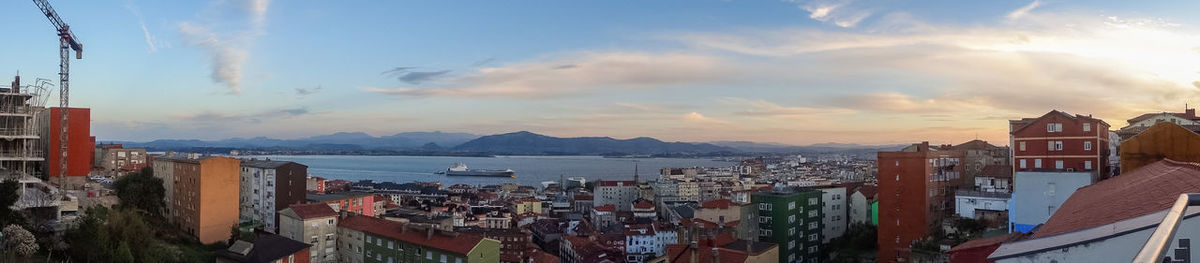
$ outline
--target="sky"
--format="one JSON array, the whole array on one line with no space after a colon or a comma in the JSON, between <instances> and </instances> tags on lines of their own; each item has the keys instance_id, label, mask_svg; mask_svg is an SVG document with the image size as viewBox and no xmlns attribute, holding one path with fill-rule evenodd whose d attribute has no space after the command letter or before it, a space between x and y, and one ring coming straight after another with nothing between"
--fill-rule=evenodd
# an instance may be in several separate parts
<instances>
[{"instance_id":1,"label":"sky","mask_svg":"<svg viewBox=\"0 0 1200 263\"><path fill-rule=\"evenodd\" d=\"M1197 1L837 1L743 1L739 0L639 1L326 1L215 0L203 1L50 1L84 46L83 59L71 61L71 106L91 108L92 132L99 140L212 139L247 137L299 138L338 132L364 132L378 136L414 131L438 131L483 134L528 131L554 136L652 137L668 141L752 141L802 145L827 142L881 144L920 142L957 143L977 138L1007 145L1007 120L1041 115L1055 109L1102 118L1116 129L1140 113L1182 110L1200 91L1200 19L1188 11L1200 9ZM27 85L37 78L56 79L58 56L56 32L31 1L0 2L0 75L6 81L19 72ZM48 93L49 104L57 105L57 93Z\"/></svg>"}]
</instances>

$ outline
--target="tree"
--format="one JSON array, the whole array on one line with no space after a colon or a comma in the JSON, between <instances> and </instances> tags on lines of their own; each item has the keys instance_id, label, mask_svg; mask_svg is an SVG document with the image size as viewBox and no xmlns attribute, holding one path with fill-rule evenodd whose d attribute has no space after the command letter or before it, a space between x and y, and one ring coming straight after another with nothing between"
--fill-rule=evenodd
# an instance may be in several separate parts
<instances>
[{"instance_id":1,"label":"tree","mask_svg":"<svg viewBox=\"0 0 1200 263\"><path fill-rule=\"evenodd\" d=\"M129 245L125 242L120 242L115 252L116 253L113 258L113 262L130 263L135 263L132 251L130 249Z\"/></svg>"},{"instance_id":2,"label":"tree","mask_svg":"<svg viewBox=\"0 0 1200 263\"><path fill-rule=\"evenodd\" d=\"M17 225L7 225L2 231L5 238L5 248L6 250L15 252L18 256L25 257L29 257L36 253L39 248L35 236L27 230Z\"/></svg>"},{"instance_id":3,"label":"tree","mask_svg":"<svg viewBox=\"0 0 1200 263\"><path fill-rule=\"evenodd\" d=\"M17 211L10 209L20 198L20 184L16 181L11 179L0 182L0 225L8 225L10 224L25 225L26 221L24 216Z\"/></svg>"},{"instance_id":4,"label":"tree","mask_svg":"<svg viewBox=\"0 0 1200 263\"><path fill-rule=\"evenodd\" d=\"M130 173L115 181L114 186L122 205L139 209L149 212L151 215L160 216L164 206L165 189L161 178L154 177L152 168L146 167L137 172Z\"/></svg>"}]
</instances>

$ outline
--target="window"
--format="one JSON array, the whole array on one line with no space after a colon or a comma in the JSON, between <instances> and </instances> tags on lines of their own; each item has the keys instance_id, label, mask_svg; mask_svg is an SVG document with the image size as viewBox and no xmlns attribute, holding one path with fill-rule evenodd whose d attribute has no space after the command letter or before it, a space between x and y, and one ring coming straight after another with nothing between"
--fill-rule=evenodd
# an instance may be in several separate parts
<instances>
[{"instance_id":1,"label":"window","mask_svg":"<svg viewBox=\"0 0 1200 263\"><path fill-rule=\"evenodd\" d=\"M335 220L331 219L327 221L327 225L334 225L334 221Z\"/></svg>"},{"instance_id":2,"label":"window","mask_svg":"<svg viewBox=\"0 0 1200 263\"><path fill-rule=\"evenodd\" d=\"M388 248L390 249L394 249L394 245L393 241L389 241L388 244Z\"/></svg>"},{"instance_id":3,"label":"window","mask_svg":"<svg viewBox=\"0 0 1200 263\"><path fill-rule=\"evenodd\" d=\"M1063 141L1055 141L1055 149L1056 151L1060 151L1063 150Z\"/></svg>"},{"instance_id":4,"label":"window","mask_svg":"<svg viewBox=\"0 0 1200 263\"><path fill-rule=\"evenodd\" d=\"M444 254L440 256L440 262L442 263L446 263L447 261L447 256Z\"/></svg>"},{"instance_id":5,"label":"window","mask_svg":"<svg viewBox=\"0 0 1200 263\"><path fill-rule=\"evenodd\" d=\"M1084 144L1084 150L1091 150L1092 148L1092 143L1089 141L1085 141Z\"/></svg>"},{"instance_id":6,"label":"window","mask_svg":"<svg viewBox=\"0 0 1200 263\"><path fill-rule=\"evenodd\" d=\"M373 237L370 236L366 236L366 240L365 238L366 243L369 243L373 242L372 239Z\"/></svg>"},{"instance_id":7,"label":"window","mask_svg":"<svg viewBox=\"0 0 1200 263\"><path fill-rule=\"evenodd\" d=\"M817 241L818 237L818 235L816 234L810 234L808 237L808 241Z\"/></svg>"},{"instance_id":8,"label":"window","mask_svg":"<svg viewBox=\"0 0 1200 263\"><path fill-rule=\"evenodd\" d=\"M1092 162L1090 161L1085 161L1084 166L1085 170L1091 170L1092 168Z\"/></svg>"},{"instance_id":9,"label":"window","mask_svg":"<svg viewBox=\"0 0 1200 263\"><path fill-rule=\"evenodd\" d=\"M426 251L426 259L431 260L433 259L433 256L431 251Z\"/></svg>"},{"instance_id":10,"label":"window","mask_svg":"<svg viewBox=\"0 0 1200 263\"><path fill-rule=\"evenodd\" d=\"M1083 131L1091 131L1091 123L1084 123L1083 126Z\"/></svg>"},{"instance_id":11,"label":"window","mask_svg":"<svg viewBox=\"0 0 1200 263\"><path fill-rule=\"evenodd\" d=\"M789 202L789 208L787 209L791 210L794 210L796 208L796 204L793 200L792 202Z\"/></svg>"},{"instance_id":12,"label":"window","mask_svg":"<svg viewBox=\"0 0 1200 263\"><path fill-rule=\"evenodd\" d=\"M1056 160L1055 163L1055 169L1060 169L1060 170L1064 168L1064 162L1061 160Z\"/></svg>"},{"instance_id":13,"label":"window","mask_svg":"<svg viewBox=\"0 0 1200 263\"><path fill-rule=\"evenodd\" d=\"M795 222L795 215L793 214L794 215L789 215L788 219L790 224Z\"/></svg>"},{"instance_id":14,"label":"window","mask_svg":"<svg viewBox=\"0 0 1200 263\"><path fill-rule=\"evenodd\" d=\"M809 222L808 226L809 228L809 230L816 229L817 227L817 222L813 221L815 222Z\"/></svg>"},{"instance_id":15,"label":"window","mask_svg":"<svg viewBox=\"0 0 1200 263\"><path fill-rule=\"evenodd\" d=\"M811 210L808 213L810 218L811 217L815 217L819 216L817 214L817 210Z\"/></svg>"},{"instance_id":16,"label":"window","mask_svg":"<svg viewBox=\"0 0 1200 263\"><path fill-rule=\"evenodd\" d=\"M795 247L795 241L793 240L788 242L788 249L794 249Z\"/></svg>"},{"instance_id":17,"label":"window","mask_svg":"<svg viewBox=\"0 0 1200 263\"><path fill-rule=\"evenodd\" d=\"M1034 168L1042 168L1042 159L1035 159L1034 166Z\"/></svg>"},{"instance_id":18,"label":"window","mask_svg":"<svg viewBox=\"0 0 1200 263\"><path fill-rule=\"evenodd\" d=\"M818 202L817 198L809 198L809 205L817 205L818 203Z\"/></svg>"},{"instance_id":19,"label":"window","mask_svg":"<svg viewBox=\"0 0 1200 263\"><path fill-rule=\"evenodd\" d=\"M789 234L787 235L791 236L794 236L796 232L795 227L791 227L792 228L789 228L788 232Z\"/></svg>"},{"instance_id":20,"label":"window","mask_svg":"<svg viewBox=\"0 0 1200 263\"><path fill-rule=\"evenodd\" d=\"M817 251L817 247L815 246L811 246L809 247L808 248L808 253L816 253Z\"/></svg>"},{"instance_id":21,"label":"window","mask_svg":"<svg viewBox=\"0 0 1200 263\"><path fill-rule=\"evenodd\" d=\"M1058 207L1054 205L1050 205L1049 207L1048 205L1048 216L1052 216L1056 210L1057 208Z\"/></svg>"},{"instance_id":22,"label":"window","mask_svg":"<svg viewBox=\"0 0 1200 263\"><path fill-rule=\"evenodd\" d=\"M1019 167L1023 169L1027 168L1026 160L1024 159L1020 159L1019 162Z\"/></svg>"}]
</instances>

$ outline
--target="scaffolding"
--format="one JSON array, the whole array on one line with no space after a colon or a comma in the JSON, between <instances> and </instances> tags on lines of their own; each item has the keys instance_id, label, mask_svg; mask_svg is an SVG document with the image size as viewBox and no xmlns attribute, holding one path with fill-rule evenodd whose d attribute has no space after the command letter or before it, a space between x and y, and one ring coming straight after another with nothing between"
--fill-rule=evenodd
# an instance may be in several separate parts
<instances>
[{"instance_id":1,"label":"scaffolding","mask_svg":"<svg viewBox=\"0 0 1200 263\"><path fill-rule=\"evenodd\" d=\"M39 118L35 118L40 112L46 110L44 106L49 97L49 86L54 86L50 80L40 78L28 85L21 85L20 77L16 76L10 86L0 86L0 168L31 176L42 177L43 173L40 169L45 159L45 155L39 134Z\"/></svg>"}]
</instances>

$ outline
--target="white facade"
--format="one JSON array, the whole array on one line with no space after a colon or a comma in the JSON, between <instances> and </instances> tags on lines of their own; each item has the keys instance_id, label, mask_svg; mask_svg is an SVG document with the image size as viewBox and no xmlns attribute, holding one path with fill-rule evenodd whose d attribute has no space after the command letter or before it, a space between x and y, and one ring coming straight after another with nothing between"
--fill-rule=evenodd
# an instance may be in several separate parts
<instances>
[{"instance_id":1,"label":"white facade","mask_svg":"<svg viewBox=\"0 0 1200 263\"><path fill-rule=\"evenodd\" d=\"M867 201L867 197L862 192L856 191L850 195L848 208L849 220L849 224L864 224L870 222L870 205Z\"/></svg>"},{"instance_id":2,"label":"white facade","mask_svg":"<svg viewBox=\"0 0 1200 263\"><path fill-rule=\"evenodd\" d=\"M1008 209L1010 197L1006 194L996 193L983 193L981 194L956 194L955 199L955 210L958 215L965 218L976 218L976 210L1007 211Z\"/></svg>"},{"instance_id":3,"label":"white facade","mask_svg":"<svg viewBox=\"0 0 1200 263\"><path fill-rule=\"evenodd\" d=\"M975 185L980 191L991 192L998 192L1007 193L1011 192L1011 179L1003 177L977 176L975 179Z\"/></svg>"},{"instance_id":4,"label":"white facade","mask_svg":"<svg viewBox=\"0 0 1200 263\"><path fill-rule=\"evenodd\" d=\"M822 231L822 243L827 243L833 239L840 237L845 234L849 221L847 217L847 207L848 202L845 187L833 187L829 188L821 188L823 205L822 210L824 227Z\"/></svg>"},{"instance_id":5,"label":"white facade","mask_svg":"<svg viewBox=\"0 0 1200 263\"><path fill-rule=\"evenodd\" d=\"M615 206L618 211L630 211L632 207L632 203L638 198L639 192L636 184L631 181L600 181L595 188L594 202L593 206L603 206L611 204Z\"/></svg>"},{"instance_id":6,"label":"white facade","mask_svg":"<svg viewBox=\"0 0 1200 263\"><path fill-rule=\"evenodd\" d=\"M665 246L648 227L640 228L628 229L625 245L626 253L630 259L634 259L634 262L643 262L650 258L655 258L664 254Z\"/></svg>"},{"instance_id":7,"label":"white facade","mask_svg":"<svg viewBox=\"0 0 1200 263\"><path fill-rule=\"evenodd\" d=\"M240 175L241 179L240 204L240 220L243 222L257 222L263 224L266 231L271 232L276 232L276 220L275 193L276 169L270 169L242 166Z\"/></svg>"}]
</instances>

